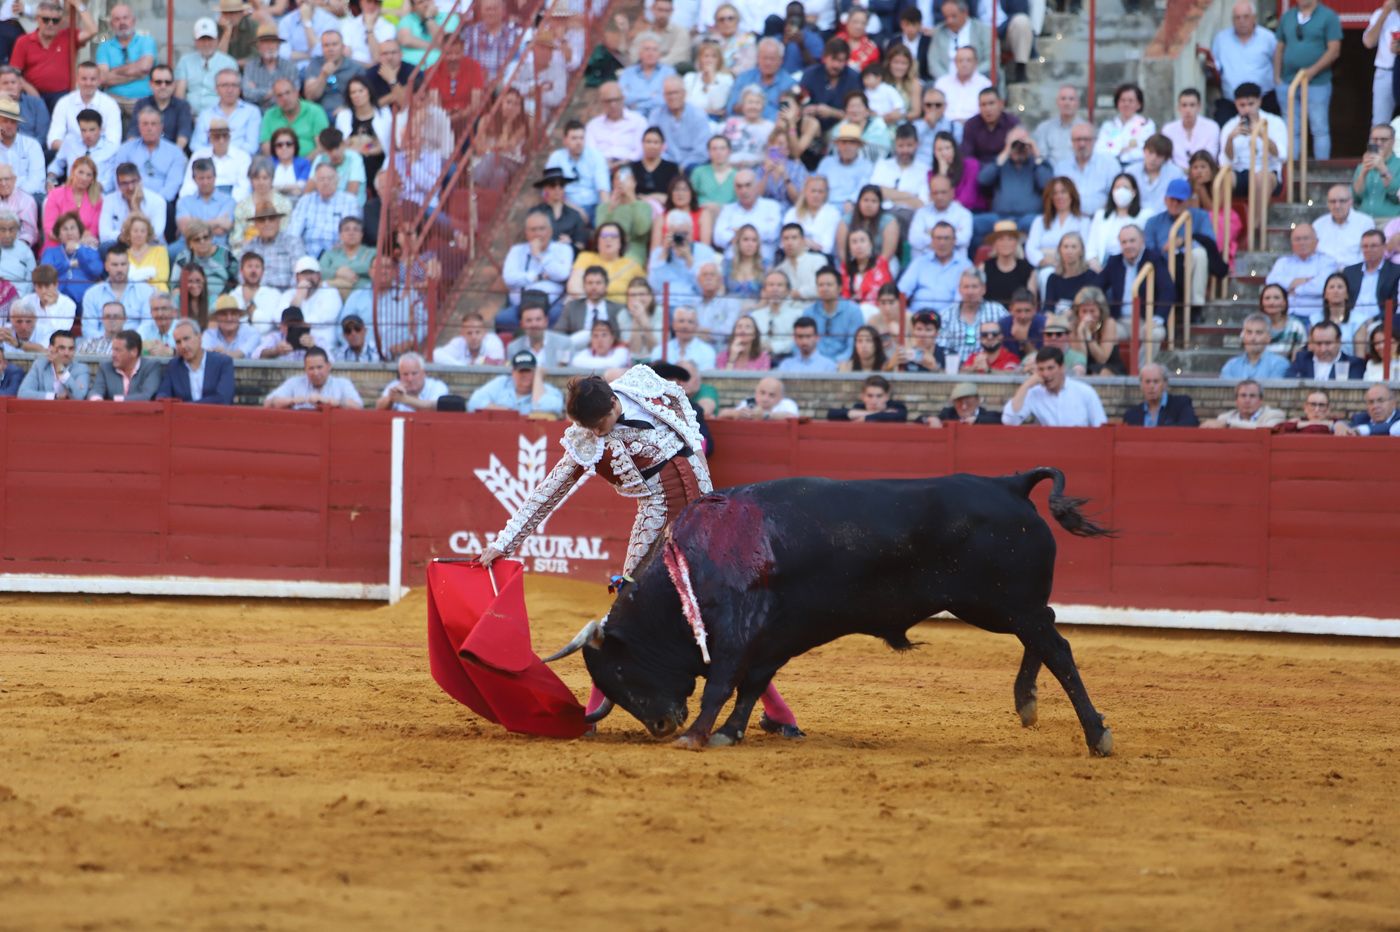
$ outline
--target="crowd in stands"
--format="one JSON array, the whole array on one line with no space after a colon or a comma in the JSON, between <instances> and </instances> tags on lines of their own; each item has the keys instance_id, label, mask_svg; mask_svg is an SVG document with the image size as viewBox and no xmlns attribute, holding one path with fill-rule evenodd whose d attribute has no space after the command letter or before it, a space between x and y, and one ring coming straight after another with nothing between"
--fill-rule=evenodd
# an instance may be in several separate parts
<instances>
[{"instance_id":1,"label":"crowd in stands","mask_svg":"<svg viewBox=\"0 0 1400 932\"><path fill-rule=\"evenodd\" d=\"M502 0L483 0L476 23L462 29L430 0L412 0L391 19L376 0L219 1L217 19L202 16L192 25L192 50L160 62L155 40L126 3L111 5L102 41L92 14L82 3L41 0L31 10L36 26L0 50L0 337L13 351L46 354L72 340L78 355L105 355L134 344L151 367L165 366L176 397L232 400L222 388L224 361L262 359L392 362L426 345L428 321L423 288L442 271L436 255L419 244L411 227L380 230L386 200L413 197L414 185L438 184L417 162L454 153L457 133L484 104L488 62L516 47L520 28L504 20ZM414 144L414 163L402 163L404 142L435 134L441 136L441 151ZM179 348L183 331L192 329L200 352L190 359ZM402 109L411 86L420 94L411 122ZM180 359L190 364L194 385L180 374ZM441 57L444 67L417 71ZM305 376L321 387L321 372Z\"/></svg>"},{"instance_id":2,"label":"crowd in stands","mask_svg":"<svg viewBox=\"0 0 1400 932\"><path fill-rule=\"evenodd\" d=\"M377 403L408 410L440 399L417 354L429 339L423 289L443 268L410 228L379 229L386 200L433 201L443 168L471 141L476 186L509 180L529 161L532 107L565 90L579 66L596 92L596 114L563 122L543 168L521 195L533 203L500 269L507 301L496 314L469 313L434 362L512 367L467 406L540 409L542 372L567 366L602 371L660 357L698 370L754 372L754 402L726 417L786 411L768 373L870 372L859 407L830 412L846 420L900 419L889 377L904 373L1019 373L1026 380L1000 417L1006 423L1103 423L1103 406L1077 375L1127 374L1128 333L1158 344L1184 298L1199 307L1211 276L1227 276L1247 226L1232 206L1212 203L1220 166L1233 168L1235 197L1256 186L1265 210L1293 146L1278 112L1280 89L1301 69L1310 73L1313 155L1329 156L1328 95L1341 29L1335 13L1312 0L1289 10L1275 34L1261 30L1247 1L1210 48L1223 98L1182 90L1175 120L1157 127L1136 84L1119 86L1107 120L1088 122L1078 87L1060 87L1053 116L1030 127L1008 110L1004 87L1024 81L1038 25L1023 0L950 0L885 4L650 1L634 22L617 14L587 58L580 31L539 26L525 63L513 59L524 34L502 0L478 0L465 22L428 0L411 0L392 23L375 0L220 1L220 17L194 23L194 48L169 67L126 5L109 10L110 37L88 49L98 29L84 7L40 0L35 31L18 39L0 73L0 290L0 344L46 357L52 382L68 341L79 355L109 355L124 396L140 366L115 362L119 344L165 370L154 395L222 399L225 363L240 358L300 361L306 371L267 400L273 406L360 405L351 385L330 372L337 361L398 363L400 377ZM1400 286L1400 163L1389 115L1379 113L1353 183L1329 191L1326 213L1295 227L1222 378L1380 379L1381 311ZM1390 0L1366 34L1380 64L1400 43L1375 24L1400 15ZM52 65L70 37L73 16L80 48L75 73ZM20 394L81 397L38 376ZM1011 59L992 81L991 29ZM928 423L961 419L960 396ZM1151 303L1139 272L1155 270ZM411 94L427 105L399 111ZM1185 213L1190 235L1172 230Z\"/></svg>"}]
</instances>

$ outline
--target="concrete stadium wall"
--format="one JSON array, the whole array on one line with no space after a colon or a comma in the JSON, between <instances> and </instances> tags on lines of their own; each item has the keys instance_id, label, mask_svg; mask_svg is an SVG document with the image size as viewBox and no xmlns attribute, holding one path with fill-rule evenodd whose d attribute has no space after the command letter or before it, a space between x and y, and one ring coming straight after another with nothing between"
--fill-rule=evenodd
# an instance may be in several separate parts
<instances>
[{"instance_id":1,"label":"concrete stadium wall","mask_svg":"<svg viewBox=\"0 0 1400 932\"><path fill-rule=\"evenodd\" d=\"M1092 499L1089 510L1121 533L1116 540L1083 540L1061 533L1055 596L1057 603L1155 610L1393 618L1400 599L1400 501L1392 492L1400 470L1400 444L1392 440L1111 427L1095 430L982 427L934 431L912 425L723 422L712 424L717 448L712 464L718 487L792 475L844 478L921 477L964 471L996 475L1044 464L1065 470L1069 494ZM29 574L147 579L142 591L161 591L154 577L288 581L286 594L318 594L315 585L383 586L388 564L391 415L375 412L271 412L172 404L94 405L0 400L0 587ZM404 579L415 586L430 558L475 555L558 459L562 424L497 415L431 415L407 418L404 476ZM530 540L522 555L528 569L601 581L622 565L633 508L597 479L588 479ZM1048 485L1036 491L1042 514Z\"/></svg>"}]
</instances>

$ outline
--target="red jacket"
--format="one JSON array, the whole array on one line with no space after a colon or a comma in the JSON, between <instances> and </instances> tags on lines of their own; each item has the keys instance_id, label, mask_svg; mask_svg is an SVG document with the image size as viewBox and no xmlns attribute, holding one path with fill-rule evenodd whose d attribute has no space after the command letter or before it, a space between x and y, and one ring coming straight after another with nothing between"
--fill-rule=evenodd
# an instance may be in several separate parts
<instances>
[{"instance_id":1,"label":"red jacket","mask_svg":"<svg viewBox=\"0 0 1400 932\"><path fill-rule=\"evenodd\" d=\"M1015 372L1021 368L1022 360L1004 346L1000 346L997 353L988 360L987 372ZM982 358L985 354L981 352L967 358L963 363L960 369L961 372L975 372L984 370L974 367L978 359Z\"/></svg>"},{"instance_id":2,"label":"red jacket","mask_svg":"<svg viewBox=\"0 0 1400 932\"><path fill-rule=\"evenodd\" d=\"M842 297L853 299L860 303L876 303L879 289L885 284L894 280L886 257L879 255L869 270L860 276L854 289L851 275L843 269L842 276Z\"/></svg>"}]
</instances>

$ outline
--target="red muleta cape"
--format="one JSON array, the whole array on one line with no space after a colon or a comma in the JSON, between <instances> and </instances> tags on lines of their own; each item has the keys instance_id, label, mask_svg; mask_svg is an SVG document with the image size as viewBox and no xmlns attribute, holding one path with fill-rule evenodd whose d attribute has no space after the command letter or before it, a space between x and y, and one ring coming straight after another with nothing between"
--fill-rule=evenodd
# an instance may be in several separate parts
<instances>
[{"instance_id":1,"label":"red muleta cape","mask_svg":"<svg viewBox=\"0 0 1400 932\"><path fill-rule=\"evenodd\" d=\"M565 738L579 738L590 726L584 721L584 709L564 683L533 653L523 591L523 566L518 561L501 559L489 571L475 562L432 561L427 568L428 643L431 675L445 692L483 717L517 733ZM493 588L492 572L499 595Z\"/></svg>"}]
</instances>

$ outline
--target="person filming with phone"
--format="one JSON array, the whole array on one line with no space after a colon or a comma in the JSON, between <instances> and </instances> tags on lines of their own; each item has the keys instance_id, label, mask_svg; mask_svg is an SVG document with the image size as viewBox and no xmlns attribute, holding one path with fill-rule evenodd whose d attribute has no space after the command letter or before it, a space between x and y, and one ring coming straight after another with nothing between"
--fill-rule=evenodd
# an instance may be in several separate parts
<instances>
[{"instance_id":1,"label":"person filming with phone","mask_svg":"<svg viewBox=\"0 0 1400 932\"><path fill-rule=\"evenodd\" d=\"M697 299L700 292L695 276L702 265L713 262L718 263L721 259L712 247L695 240L694 220L685 210L672 210L666 216L666 233L661 246L653 250L650 257L648 281L657 295L662 295L669 285L669 297L673 307L678 303L690 303Z\"/></svg>"}]
</instances>

